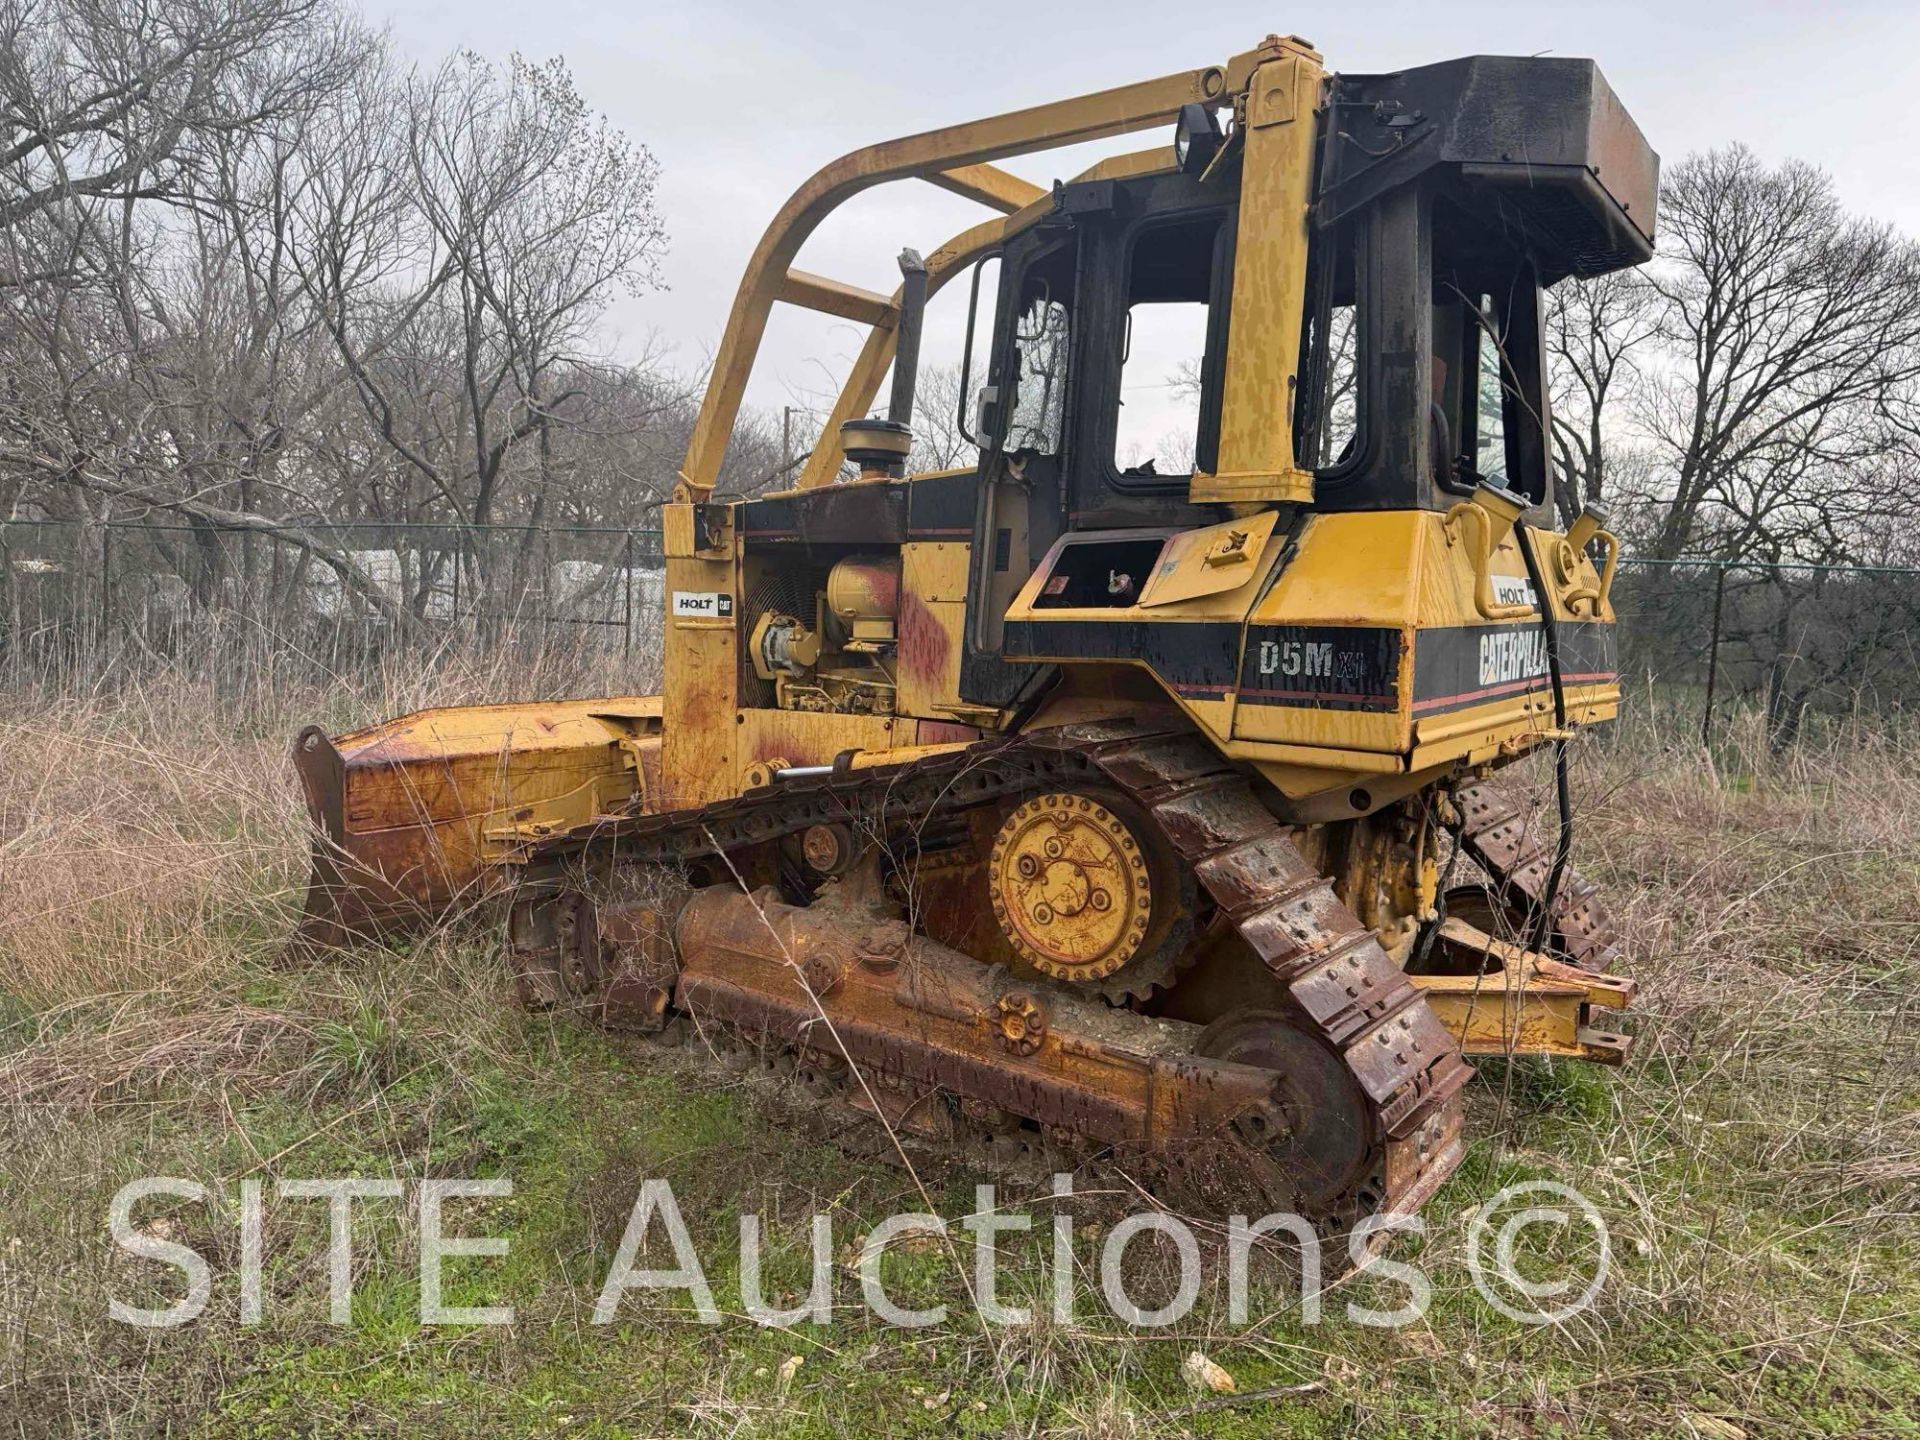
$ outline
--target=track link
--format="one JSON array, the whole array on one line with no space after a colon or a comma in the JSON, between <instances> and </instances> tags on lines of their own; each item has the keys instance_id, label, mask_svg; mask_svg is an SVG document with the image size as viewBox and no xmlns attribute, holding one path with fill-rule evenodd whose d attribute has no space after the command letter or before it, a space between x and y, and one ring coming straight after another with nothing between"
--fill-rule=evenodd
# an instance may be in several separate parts
<instances>
[{"instance_id":1,"label":"track link","mask_svg":"<svg viewBox=\"0 0 1920 1440\"><path fill-rule=\"evenodd\" d=\"M1380 1132L1378 1165L1351 1192L1349 1224L1369 1210L1416 1210L1460 1160L1461 1091L1472 1074L1453 1037L1373 935L1335 895L1332 881L1314 871L1241 774L1195 735L1097 739L1089 754L1094 764L1150 810L1161 829L1256 954L1284 986L1300 1017L1342 1061L1369 1101Z\"/></svg>"}]
</instances>

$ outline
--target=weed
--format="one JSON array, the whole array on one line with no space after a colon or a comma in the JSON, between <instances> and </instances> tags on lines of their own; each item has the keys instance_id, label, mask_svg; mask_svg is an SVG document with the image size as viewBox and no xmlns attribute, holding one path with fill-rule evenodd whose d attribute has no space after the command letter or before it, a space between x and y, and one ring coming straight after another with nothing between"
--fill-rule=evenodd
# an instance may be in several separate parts
<instances>
[{"instance_id":1,"label":"weed","mask_svg":"<svg viewBox=\"0 0 1920 1440\"><path fill-rule=\"evenodd\" d=\"M1834 1435L1920 1434L1920 1249L1903 1227L1920 1206L1920 848L1920 749L1854 722L1774 756L1754 718L1728 716L1710 769L1672 719L1637 714L1579 752L1580 864L1608 888L1640 986L1634 1060L1621 1072L1530 1061L1485 1064L1471 1095L1467 1160L1426 1209L1427 1235L1392 1252L1421 1258L1436 1288L1423 1325L1384 1333L1344 1322L1345 1302L1397 1303L1393 1285L1364 1279L1328 1297L1329 1324L1307 1328L1286 1265L1255 1266L1252 1321L1233 1323L1218 1279L1167 1333L1127 1333L1098 1301L1099 1230L1130 1202L1115 1193L1075 1201L1077 1312L1055 1322L1045 1200L1005 1189L1040 1229L1005 1241L1001 1298L1036 1308L1028 1325L984 1328L968 1307L968 1277L943 1250L889 1252L884 1270L900 1303L949 1306L945 1325L894 1332L866 1314L840 1254L887 1214L924 1205L901 1170L850 1158L823 1123L684 1054L612 1039L565 1020L515 1012L494 942L467 930L292 965L281 952L299 906L306 834L284 741L303 722L350 724L424 702L588 688L557 672L523 677L455 661L372 690L243 688L240 710L211 684L147 679L94 695L0 699L0 1411L16 1432L846 1435L1277 1436ZM421 1328L417 1193L363 1205L355 1230L355 1327L328 1324L325 1204L273 1203L266 1227L263 1324L238 1324L239 1183L335 1175L510 1175L514 1196L448 1211L455 1233L509 1235L510 1254L448 1262L448 1303L513 1305L512 1328ZM1519 1179L1559 1179L1592 1197L1614 1235L1614 1275L1593 1307L1560 1328L1536 1330L1495 1313L1469 1284L1462 1261L1467 1225L1490 1190ZM208 1256L218 1278L205 1316L179 1331L138 1331L106 1321L107 1298L177 1295L177 1275L115 1251L103 1223L115 1187L148 1173L200 1179L211 1199L141 1211ZM671 1181L727 1319L697 1326L677 1298L630 1294L610 1327L588 1322L641 1180ZM738 1215L767 1217L769 1303L796 1304L811 1275L807 1215L834 1219L834 1324L764 1331L739 1316ZM1200 1406L1181 1363L1196 1348L1233 1373L1241 1396ZM949 1216L972 1209L973 1174L929 1164L920 1177ZM1142 1249L1141 1299L1165 1267Z\"/></svg>"}]
</instances>

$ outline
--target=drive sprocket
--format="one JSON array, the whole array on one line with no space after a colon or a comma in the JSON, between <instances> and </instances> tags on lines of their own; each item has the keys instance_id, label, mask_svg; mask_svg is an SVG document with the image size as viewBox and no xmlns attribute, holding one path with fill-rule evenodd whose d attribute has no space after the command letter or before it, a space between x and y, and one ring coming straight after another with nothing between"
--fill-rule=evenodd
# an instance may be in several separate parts
<instances>
[{"instance_id":1,"label":"drive sprocket","mask_svg":"<svg viewBox=\"0 0 1920 1440\"><path fill-rule=\"evenodd\" d=\"M1049 790L1019 804L996 831L987 869L988 892L994 917L1015 953L1046 976L1071 983L1088 984L1110 1000L1143 999L1173 978L1191 937L1192 884L1182 884L1181 867L1159 842L1158 832L1126 798L1101 791Z\"/></svg>"}]
</instances>

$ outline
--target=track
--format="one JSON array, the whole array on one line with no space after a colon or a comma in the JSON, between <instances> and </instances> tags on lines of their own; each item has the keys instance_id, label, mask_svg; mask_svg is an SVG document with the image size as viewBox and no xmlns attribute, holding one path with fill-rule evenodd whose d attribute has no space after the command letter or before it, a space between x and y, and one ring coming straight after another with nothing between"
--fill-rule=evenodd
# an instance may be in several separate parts
<instances>
[{"instance_id":1,"label":"track","mask_svg":"<svg viewBox=\"0 0 1920 1440\"><path fill-rule=\"evenodd\" d=\"M1309 1030L1370 1101L1373 1144L1362 1156L1349 1135L1331 1134L1309 1122L1301 1126L1292 1162L1311 1173L1325 1169L1329 1153L1349 1153L1353 1160L1340 1201L1348 1225L1367 1212L1415 1210L1459 1161L1460 1093L1472 1073L1451 1036L1372 934L1336 897L1331 881L1309 865L1239 772L1196 736L1097 739L1087 754L1098 769L1149 809L1163 833L1291 999L1294 1013L1272 1018ZM1273 1027L1258 1017L1239 1017L1210 1026L1200 1045L1205 1052L1264 1064L1287 1056L1268 1045ZM1312 1103L1317 1082L1303 1076L1297 1083L1301 1110ZM1338 1085L1334 1076L1321 1075L1318 1087Z\"/></svg>"},{"instance_id":2,"label":"track","mask_svg":"<svg viewBox=\"0 0 1920 1440\"><path fill-rule=\"evenodd\" d=\"M860 965L821 961L798 994L782 971L801 972L795 949L822 950L821 905L794 910L768 892L724 965L711 941L685 946L671 990L656 972L646 1014L667 1003L707 1031L748 1045L818 1090L908 1121L970 1159L991 1163L1042 1148L1071 1159L1116 1153L1169 1180L1174 1192L1224 1207L1244 1205L1249 1187L1272 1209L1292 1208L1334 1235L1371 1213L1415 1211L1460 1161L1461 1090L1472 1072L1416 988L1301 854L1241 774L1189 731L1109 722L1038 731L895 767L807 778L688 813L625 817L542 845L541 856L602 877L736 853L823 822L851 824L872 835L908 820L919 825L1034 794L1091 787L1131 797L1285 991L1278 1012L1238 1016L1202 1029L1103 1006L1085 987L1018 981L921 938L912 939L911 965L940 978L940 1007L903 993L895 1016ZM968 1048L1012 999L1039 1009L1064 1050L978 1056ZM1095 1050L1120 1069L1112 1097L1071 1087L1074 1058ZM787 964L753 970L751 931L778 927ZM635 952L587 965L604 986ZM837 1020L836 1044L822 1048L820 1019ZM856 931L875 916L848 913L843 924ZM1249 1103L1248 1076L1271 1095Z\"/></svg>"},{"instance_id":3,"label":"track","mask_svg":"<svg viewBox=\"0 0 1920 1440\"><path fill-rule=\"evenodd\" d=\"M1452 797L1461 817L1460 843L1494 880L1499 898L1521 914L1537 910L1552 865L1555 834L1553 825L1534 823L1530 809L1516 791L1485 780L1457 788ZM1598 896L1597 887L1569 866L1564 874L1552 907L1554 930L1562 948L1571 962L1589 971L1612 974L1621 968L1620 937Z\"/></svg>"}]
</instances>

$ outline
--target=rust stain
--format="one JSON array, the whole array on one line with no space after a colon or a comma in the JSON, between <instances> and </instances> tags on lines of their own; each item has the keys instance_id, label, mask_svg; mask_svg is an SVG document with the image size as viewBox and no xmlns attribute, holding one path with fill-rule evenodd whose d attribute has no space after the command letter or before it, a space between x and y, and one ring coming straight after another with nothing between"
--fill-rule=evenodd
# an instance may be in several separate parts
<instances>
[{"instance_id":1,"label":"rust stain","mask_svg":"<svg viewBox=\"0 0 1920 1440\"><path fill-rule=\"evenodd\" d=\"M661 736L653 735L638 741L633 748L646 810L652 812L659 810L663 796L662 754L663 742Z\"/></svg>"},{"instance_id":2,"label":"rust stain","mask_svg":"<svg viewBox=\"0 0 1920 1440\"><path fill-rule=\"evenodd\" d=\"M825 904L798 909L719 886L697 892L681 913L677 930L682 967L674 997L678 1008L765 1035L806 1035L820 1010L835 1021L826 1044L854 1063L911 1084L936 1085L1092 1139L1167 1150L1210 1139L1252 1115L1282 1124L1269 1073L1241 1065L1159 1053L1152 1028L1137 1024L1121 1039L1105 1006L1062 989L1009 981L967 956L930 941L904 938L904 963L865 964L871 917Z\"/></svg>"},{"instance_id":3,"label":"rust stain","mask_svg":"<svg viewBox=\"0 0 1920 1440\"><path fill-rule=\"evenodd\" d=\"M944 681L950 654L950 641L945 629L931 608L914 591L908 590L900 596L898 614L898 661L902 682L911 677L931 693L938 693Z\"/></svg>"},{"instance_id":4,"label":"rust stain","mask_svg":"<svg viewBox=\"0 0 1920 1440\"><path fill-rule=\"evenodd\" d=\"M900 569L898 561L890 557L885 559L857 563L861 584L874 609L882 613L897 613L901 598Z\"/></svg>"},{"instance_id":5,"label":"rust stain","mask_svg":"<svg viewBox=\"0 0 1920 1440\"><path fill-rule=\"evenodd\" d=\"M816 747L806 733L808 727L783 722L785 716L793 712L761 712L752 716L752 723L747 732L747 742L743 749L742 764L780 760L790 764L815 764L814 754Z\"/></svg>"},{"instance_id":6,"label":"rust stain","mask_svg":"<svg viewBox=\"0 0 1920 1440\"><path fill-rule=\"evenodd\" d=\"M634 700L442 708L332 740L313 726L296 738L294 757L315 831L312 874L301 935L310 943L333 946L360 936L430 924L455 906L483 898L511 883L512 870L501 863L527 833L584 822L598 803L616 802L635 785L616 742L617 731L599 718L597 707L610 704L618 711L652 703ZM499 832L500 825L529 827L521 836Z\"/></svg>"}]
</instances>

